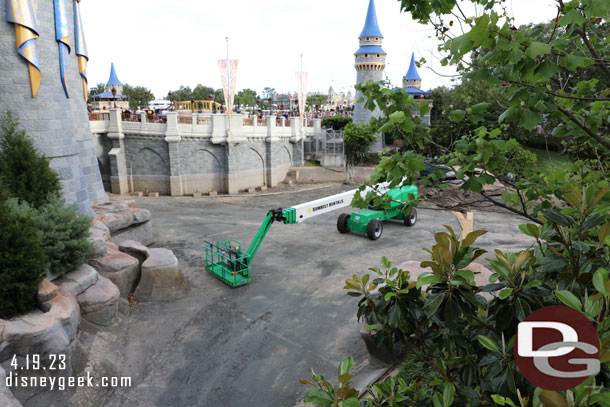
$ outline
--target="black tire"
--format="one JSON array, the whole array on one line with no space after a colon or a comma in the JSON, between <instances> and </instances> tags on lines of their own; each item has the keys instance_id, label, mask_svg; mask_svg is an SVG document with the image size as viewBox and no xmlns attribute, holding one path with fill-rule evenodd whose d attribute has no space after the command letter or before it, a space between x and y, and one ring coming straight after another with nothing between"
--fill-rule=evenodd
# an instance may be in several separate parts
<instances>
[{"instance_id":1,"label":"black tire","mask_svg":"<svg viewBox=\"0 0 610 407\"><path fill-rule=\"evenodd\" d=\"M340 233L345 233L349 232L349 230L347 226L347 222L350 216L349 214L342 213L338 218L337 223L337 228Z\"/></svg>"},{"instance_id":2,"label":"black tire","mask_svg":"<svg viewBox=\"0 0 610 407\"><path fill-rule=\"evenodd\" d=\"M405 225L409 227L414 225L416 223L417 219L417 212L415 208L413 208L410 215L409 216L405 216L403 221Z\"/></svg>"},{"instance_id":3,"label":"black tire","mask_svg":"<svg viewBox=\"0 0 610 407\"><path fill-rule=\"evenodd\" d=\"M377 219L372 219L367 226L367 237L372 240L377 240L381 237L383 230L383 225L381 221Z\"/></svg>"}]
</instances>

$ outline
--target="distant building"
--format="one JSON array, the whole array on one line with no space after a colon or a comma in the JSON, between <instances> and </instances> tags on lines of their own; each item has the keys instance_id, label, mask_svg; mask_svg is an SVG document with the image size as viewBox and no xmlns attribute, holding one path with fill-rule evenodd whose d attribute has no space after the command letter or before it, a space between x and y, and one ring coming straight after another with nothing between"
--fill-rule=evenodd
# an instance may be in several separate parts
<instances>
[{"instance_id":1,"label":"distant building","mask_svg":"<svg viewBox=\"0 0 610 407\"><path fill-rule=\"evenodd\" d=\"M112 62L109 80L106 84L104 92L98 94L93 97L92 106L94 110L101 110L106 109L108 110L112 108L129 109L129 104L128 97L122 94L123 92L123 86L117 76L113 63ZM114 88L115 94L112 94Z\"/></svg>"}]
</instances>

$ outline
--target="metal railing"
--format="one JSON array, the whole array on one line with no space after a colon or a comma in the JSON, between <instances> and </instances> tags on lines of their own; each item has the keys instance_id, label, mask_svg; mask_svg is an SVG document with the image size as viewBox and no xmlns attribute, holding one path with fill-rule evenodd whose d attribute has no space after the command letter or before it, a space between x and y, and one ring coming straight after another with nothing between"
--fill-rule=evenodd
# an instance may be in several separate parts
<instances>
[{"instance_id":1,"label":"metal railing","mask_svg":"<svg viewBox=\"0 0 610 407\"><path fill-rule=\"evenodd\" d=\"M243 125L246 126L253 126L253 118L244 118L243 121Z\"/></svg>"},{"instance_id":2,"label":"metal railing","mask_svg":"<svg viewBox=\"0 0 610 407\"><path fill-rule=\"evenodd\" d=\"M139 122L141 121L141 117L139 114L131 113L122 113L121 120L127 122Z\"/></svg>"},{"instance_id":3,"label":"metal railing","mask_svg":"<svg viewBox=\"0 0 610 407\"><path fill-rule=\"evenodd\" d=\"M258 118L260 119L257 119L257 126L264 126L268 125L266 123L266 119L262 118Z\"/></svg>"},{"instance_id":4,"label":"metal railing","mask_svg":"<svg viewBox=\"0 0 610 407\"><path fill-rule=\"evenodd\" d=\"M92 121L99 121L110 120L110 113L108 112L90 112L89 115L89 120Z\"/></svg>"},{"instance_id":5,"label":"metal railing","mask_svg":"<svg viewBox=\"0 0 610 407\"><path fill-rule=\"evenodd\" d=\"M211 125L212 123L212 118L208 116L198 116L197 119L197 124L200 125Z\"/></svg>"}]
</instances>

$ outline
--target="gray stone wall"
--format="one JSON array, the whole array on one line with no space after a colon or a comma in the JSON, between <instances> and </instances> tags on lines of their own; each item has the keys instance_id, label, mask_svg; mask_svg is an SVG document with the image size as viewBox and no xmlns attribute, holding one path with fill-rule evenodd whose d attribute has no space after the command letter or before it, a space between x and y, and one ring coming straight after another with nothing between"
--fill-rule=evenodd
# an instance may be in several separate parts
<instances>
[{"instance_id":1,"label":"gray stone wall","mask_svg":"<svg viewBox=\"0 0 610 407\"><path fill-rule=\"evenodd\" d=\"M208 139L195 140L189 139L168 143L164 138L152 136L148 137L127 135L119 141L109 139L108 134L98 133L95 136L95 149L104 177L115 182L124 182L127 186L127 192L158 192L163 195L190 195L196 192L205 193L212 191L223 193L237 193L249 188L270 187L275 186L286 178L287 173L292 165L301 165L303 161L303 141L292 143L288 140L258 141L249 140L235 144L214 144ZM113 163L110 151L114 148L120 148L124 155L126 174L121 175L117 165ZM170 185L176 181L181 186L174 191ZM172 178L171 168L176 168L178 175ZM294 161L295 155L298 161Z\"/></svg>"},{"instance_id":2,"label":"gray stone wall","mask_svg":"<svg viewBox=\"0 0 610 407\"><path fill-rule=\"evenodd\" d=\"M78 66L77 58L74 52L74 37L71 38L72 50L66 75L70 99L66 98L61 82L59 71L59 53L55 35L53 1L32 0L38 27L39 38L35 41L39 55L42 79L37 96L32 98L27 62L16 52L15 33L13 24L6 22L6 2L0 2L0 82L0 115L9 110L13 111L21 123L21 126L34 141L37 149L51 159L51 165L61 176L64 195L68 202L77 202L82 213L92 214L90 201L104 198L105 194L96 158L95 147L90 129ZM70 2L70 10L74 5Z\"/></svg>"},{"instance_id":3,"label":"gray stone wall","mask_svg":"<svg viewBox=\"0 0 610 407\"><path fill-rule=\"evenodd\" d=\"M170 161L168 145L164 140L156 139L124 138L125 157L127 169L128 182L131 190L136 191L142 191L159 192L160 194L169 195L170 193L169 177L170 173Z\"/></svg>"}]
</instances>

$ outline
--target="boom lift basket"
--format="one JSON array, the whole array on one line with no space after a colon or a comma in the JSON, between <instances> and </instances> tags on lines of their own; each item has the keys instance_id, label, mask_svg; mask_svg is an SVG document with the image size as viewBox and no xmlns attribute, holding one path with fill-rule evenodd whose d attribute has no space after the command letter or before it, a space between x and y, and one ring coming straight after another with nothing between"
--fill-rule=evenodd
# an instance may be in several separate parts
<instances>
[{"instance_id":1,"label":"boom lift basket","mask_svg":"<svg viewBox=\"0 0 610 407\"><path fill-rule=\"evenodd\" d=\"M236 287L250 282L250 254L241 250L242 246L241 242L233 239L230 239L225 241L213 243L206 242L205 246L206 270L218 278L232 287Z\"/></svg>"}]
</instances>

